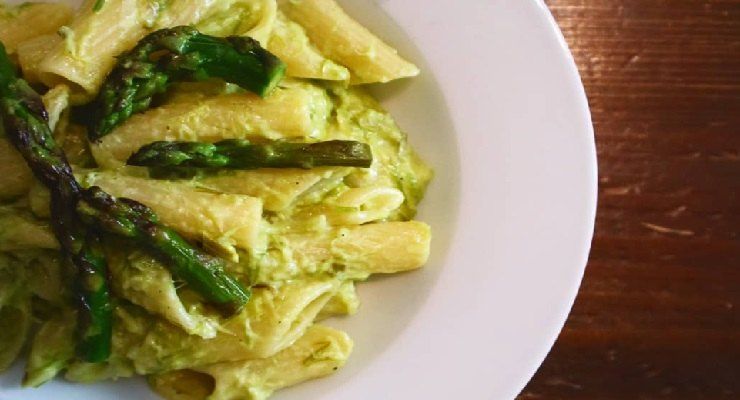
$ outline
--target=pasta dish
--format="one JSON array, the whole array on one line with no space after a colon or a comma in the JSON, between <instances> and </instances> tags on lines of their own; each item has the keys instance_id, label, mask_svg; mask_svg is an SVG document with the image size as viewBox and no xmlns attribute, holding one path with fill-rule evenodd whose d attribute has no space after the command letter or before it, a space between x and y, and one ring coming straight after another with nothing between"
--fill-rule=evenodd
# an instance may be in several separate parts
<instances>
[{"instance_id":1,"label":"pasta dish","mask_svg":"<svg viewBox=\"0 0 740 400\"><path fill-rule=\"evenodd\" d=\"M413 219L433 173L412 149L395 121L362 86L416 76L420 70L347 14L334 0L87 0L76 11L63 3L28 3L0 8L0 179L0 371L25 358L24 386L37 387L57 377L80 383L144 376L153 390L167 399L192 400L266 399L279 389L333 373L347 361L353 340L326 320L358 313L357 285L375 275L415 270L428 261L431 227Z\"/></svg>"}]
</instances>

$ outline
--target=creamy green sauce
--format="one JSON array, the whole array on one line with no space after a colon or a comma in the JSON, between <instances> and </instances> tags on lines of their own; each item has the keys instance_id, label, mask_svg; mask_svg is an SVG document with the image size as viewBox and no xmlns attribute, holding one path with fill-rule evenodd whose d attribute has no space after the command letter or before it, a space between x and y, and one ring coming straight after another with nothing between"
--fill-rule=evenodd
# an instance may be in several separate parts
<instances>
[{"instance_id":1,"label":"creamy green sauce","mask_svg":"<svg viewBox=\"0 0 740 400\"><path fill-rule=\"evenodd\" d=\"M370 169L347 169L344 173L326 174L287 208L278 212L265 212L263 235L267 244L263 250L251 253L239 251L239 262L229 263L226 268L246 282L278 287L284 282L310 277L360 281L368 278L368 273L363 271L361 255L346 253L342 247L329 246L330 257L319 263L311 263L299 252L290 247L284 238L288 232L308 232L316 238L330 239L338 231L322 213L353 214L364 210L331 205L337 198L352 188L371 186L392 187L403 193L405 200L399 208L388 215L382 221L404 221L412 218L432 176L432 170L424 164L406 141L406 136L376 101L359 89L303 82L302 85L313 85L316 94L311 101L316 112L312 119L314 140L346 139L369 143L375 159ZM117 328L114 340L114 355L107 364L95 365L74 362L69 368L68 377L79 382L134 375L137 366L160 365L175 367L202 343L193 335L183 340L181 330L173 325L156 324L150 314L124 300L126 307L117 310ZM48 197L32 192L31 196L18 201L19 209L7 208L6 216L10 217L4 230L0 212L0 231L27 230L17 237L26 237L31 245L40 246L35 241L52 239L47 222L23 209L34 203L34 209L48 208ZM121 290L142 290L141 296L158 296L146 291L157 285L150 281L158 275L149 274L153 268L165 268L140 259L136 251L115 257L111 256L111 269L126 279L120 279L113 285L119 295ZM188 314L196 321L216 321L215 330L220 331L227 322L182 286L177 293ZM338 352L334 343L327 343L304 360L307 366L330 359ZM41 382L59 363L66 366L67 359L45 355L47 361L39 363L38 372L31 377ZM255 319L269 318L275 307L273 303L257 298L248 304ZM37 293L50 293L62 286L59 279L48 279L30 284ZM161 339L144 354L128 352L151 334ZM35 251L35 263L48 266L41 269L51 271L50 265L59 266L59 260L48 258L49 251ZM97 171L77 169L78 178L83 185L95 184ZM337 300L346 311L356 307L356 299L352 290ZM46 300L54 310L73 310L66 300L57 298ZM15 279L7 278L0 252L0 291L7 292L2 285L12 285ZM236 91L231 87L214 83L207 97ZM263 338L247 323L246 346ZM182 182L207 191L201 183L208 175L190 177ZM148 176L148 171L141 168L124 168L119 173L143 177ZM177 343L178 350L174 352L170 342ZM229 26L226 19L219 22L220 26ZM310 210L320 210L314 217ZM4 241L0 232L0 247Z\"/></svg>"}]
</instances>

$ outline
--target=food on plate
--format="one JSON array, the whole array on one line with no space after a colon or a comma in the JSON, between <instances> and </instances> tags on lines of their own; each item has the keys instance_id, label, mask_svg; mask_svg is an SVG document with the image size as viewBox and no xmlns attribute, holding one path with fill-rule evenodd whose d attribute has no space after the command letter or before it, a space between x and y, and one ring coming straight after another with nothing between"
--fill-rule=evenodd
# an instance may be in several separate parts
<instances>
[{"instance_id":1,"label":"food on plate","mask_svg":"<svg viewBox=\"0 0 740 400\"><path fill-rule=\"evenodd\" d=\"M23 385L37 387L61 374L72 382L91 382L144 375L154 391L169 399L265 399L278 389L333 373L346 362L354 345L347 334L331 327L331 318L355 314L360 306L355 287L373 275L416 270L428 261L431 239L431 227L413 219L432 175L392 118L361 86L415 76L420 70L344 12L334 0L218 0L209 2L88 0L75 12L63 4L31 3L0 8L0 116L4 132L0 138L0 371L8 368L28 348Z\"/></svg>"}]
</instances>

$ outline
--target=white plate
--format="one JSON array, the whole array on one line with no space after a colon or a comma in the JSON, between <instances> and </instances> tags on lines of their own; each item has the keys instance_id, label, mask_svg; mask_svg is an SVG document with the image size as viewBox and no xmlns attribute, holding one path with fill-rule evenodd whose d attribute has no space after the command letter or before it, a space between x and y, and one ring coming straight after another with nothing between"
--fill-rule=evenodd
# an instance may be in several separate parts
<instances>
[{"instance_id":1,"label":"white plate","mask_svg":"<svg viewBox=\"0 0 740 400\"><path fill-rule=\"evenodd\" d=\"M363 305L359 314L333 324L349 331L356 342L356 350L347 366L336 375L277 393L275 399L511 399L523 388L550 349L567 316L579 286L590 245L596 204L596 157L588 105L572 56L542 0L347 0L342 2L349 12L420 65L424 72L420 78L379 88L378 93L425 158L435 167L437 174L419 218L431 223L434 231L433 254L426 270L372 281L361 288ZM0 399L155 399L140 379L84 387L55 381L36 390L19 390L20 369L0 379Z\"/></svg>"}]
</instances>

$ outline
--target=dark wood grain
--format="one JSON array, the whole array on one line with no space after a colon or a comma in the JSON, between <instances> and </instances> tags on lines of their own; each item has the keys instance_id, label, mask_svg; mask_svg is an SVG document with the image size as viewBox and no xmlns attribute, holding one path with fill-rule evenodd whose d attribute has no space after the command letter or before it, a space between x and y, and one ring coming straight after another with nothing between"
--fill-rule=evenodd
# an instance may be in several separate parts
<instances>
[{"instance_id":1,"label":"dark wood grain","mask_svg":"<svg viewBox=\"0 0 740 400\"><path fill-rule=\"evenodd\" d=\"M519 398L524 399L740 399L740 0L548 0L550 6L576 58L588 94L595 126L600 170L599 205L593 249L581 290L567 323L550 355Z\"/></svg>"}]
</instances>

